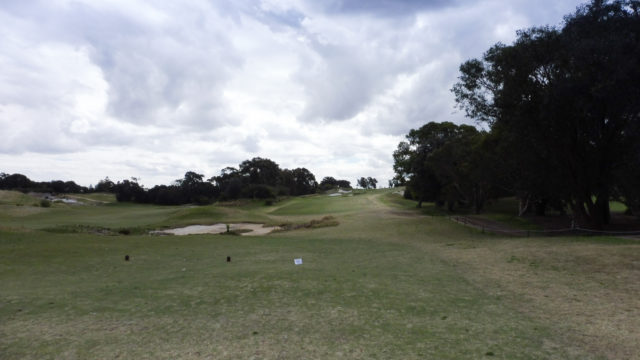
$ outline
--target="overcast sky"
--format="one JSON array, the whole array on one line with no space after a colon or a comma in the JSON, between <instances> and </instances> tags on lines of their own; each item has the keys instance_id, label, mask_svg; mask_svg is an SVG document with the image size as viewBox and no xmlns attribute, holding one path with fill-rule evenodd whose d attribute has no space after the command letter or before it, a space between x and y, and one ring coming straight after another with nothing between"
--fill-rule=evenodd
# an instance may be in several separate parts
<instances>
[{"instance_id":1,"label":"overcast sky","mask_svg":"<svg viewBox=\"0 0 640 360\"><path fill-rule=\"evenodd\" d=\"M421 0L361 0L169 1L1 0L0 11L0 172L24 174L35 180L73 180L87 187L108 175L114 181L137 176L144 185L168 184L190 170L213 177L223 168L257 156L273 159L283 168L307 167L319 181L326 175L353 181L362 176L376 177L384 186L393 175L391 154L407 132L432 120L472 123L457 109L450 89L458 76L458 65L470 58L479 57L495 42L511 43L518 29L541 25L557 25L582 2L573 0Z\"/></svg>"}]
</instances>

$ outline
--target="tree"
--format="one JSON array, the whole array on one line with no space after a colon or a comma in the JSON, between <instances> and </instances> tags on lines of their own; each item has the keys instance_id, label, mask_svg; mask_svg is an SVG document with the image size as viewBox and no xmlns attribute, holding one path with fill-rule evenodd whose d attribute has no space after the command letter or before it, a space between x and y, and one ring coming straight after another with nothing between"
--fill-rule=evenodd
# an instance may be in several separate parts
<instances>
[{"instance_id":1,"label":"tree","mask_svg":"<svg viewBox=\"0 0 640 360\"><path fill-rule=\"evenodd\" d=\"M227 200L236 199L239 197L243 187L242 176L239 171L235 168L231 167L227 167L221 170L221 175L212 177L213 178L208 179L208 182L216 186L219 190L222 200Z\"/></svg>"},{"instance_id":2,"label":"tree","mask_svg":"<svg viewBox=\"0 0 640 360\"><path fill-rule=\"evenodd\" d=\"M450 122L437 123L431 122L418 129L412 129L407 136L407 140L400 143L394 154L395 183L404 183L407 188L405 197L412 198L418 201L419 208L425 200L434 202L439 206L447 205L448 209L453 211L456 206L474 206L476 213L482 209L485 199L490 195L491 185L490 176L491 168L488 164L488 157L484 154L486 134L468 125L456 125Z\"/></svg>"},{"instance_id":3,"label":"tree","mask_svg":"<svg viewBox=\"0 0 640 360\"><path fill-rule=\"evenodd\" d=\"M119 181L115 186L115 193L117 201L122 202L137 202L146 203L148 200L147 194L141 185L139 185L136 178L131 178L131 180L127 180Z\"/></svg>"},{"instance_id":4,"label":"tree","mask_svg":"<svg viewBox=\"0 0 640 360\"><path fill-rule=\"evenodd\" d=\"M248 184L259 184L273 186L277 185L281 171L278 164L269 159L257 157L250 160L246 160L241 163L239 167L239 173L246 180Z\"/></svg>"},{"instance_id":5,"label":"tree","mask_svg":"<svg viewBox=\"0 0 640 360\"><path fill-rule=\"evenodd\" d=\"M351 181L343 180L338 180L337 179L336 184L339 188L351 189L352 188L350 182Z\"/></svg>"},{"instance_id":6,"label":"tree","mask_svg":"<svg viewBox=\"0 0 640 360\"><path fill-rule=\"evenodd\" d=\"M95 188L94 189L95 192L113 192L115 185L115 183L108 178L110 177L105 177L105 179L99 181Z\"/></svg>"},{"instance_id":7,"label":"tree","mask_svg":"<svg viewBox=\"0 0 640 360\"><path fill-rule=\"evenodd\" d=\"M322 191L326 191L337 187L340 188L350 189L351 187L350 182L346 180L338 180L333 177L328 176L330 177L324 177L321 182L320 181L319 187Z\"/></svg>"},{"instance_id":8,"label":"tree","mask_svg":"<svg viewBox=\"0 0 640 360\"><path fill-rule=\"evenodd\" d=\"M317 187L317 183L314 175L310 171L305 168L297 168L292 171L294 185L292 195L303 195L315 193Z\"/></svg>"},{"instance_id":9,"label":"tree","mask_svg":"<svg viewBox=\"0 0 640 360\"><path fill-rule=\"evenodd\" d=\"M369 188L376 189L377 187L378 180L374 178L370 177L368 177L367 180L367 187Z\"/></svg>"},{"instance_id":10,"label":"tree","mask_svg":"<svg viewBox=\"0 0 640 360\"><path fill-rule=\"evenodd\" d=\"M566 18L563 28L535 28L518 32L518 39L511 45L497 44L487 51L482 60L470 60L462 64L460 80L453 88L458 103L468 116L486 124L502 135L509 154L516 158L519 164L514 168L516 186L541 198L548 198L566 202L578 219L596 228L601 228L610 219L609 202L616 188L628 190L628 186L615 186L623 181L620 170L638 162L633 148L640 140L638 136L638 123L640 119L640 27L640 2L633 0L606 1L594 0ZM525 179L539 178L532 182Z\"/></svg>"},{"instance_id":11,"label":"tree","mask_svg":"<svg viewBox=\"0 0 640 360\"><path fill-rule=\"evenodd\" d=\"M400 143L393 155L394 163L395 179L397 183L406 185L411 197L418 201L417 207L421 207L424 201L443 202L442 186L435 173L435 169L428 163L432 154L454 138L458 129L456 125L450 122L437 123L430 122L417 129L411 129L406 137L406 141Z\"/></svg>"},{"instance_id":12,"label":"tree","mask_svg":"<svg viewBox=\"0 0 640 360\"><path fill-rule=\"evenodd\" d=\"M3 173L3 177L0 180L0 189L13 190L28 190L29 188L34 186L34 183L26 176L22 174L14 174L8 175Z\"/></svg>"},{"instance_id":13,"label":"tree","mask_svg":"<svg viewBox=\"0 0 640 360\"><path fill-rule=\"evenodd\" d=\"M189 199L185 197L183 190L179 186L175 185L165 186L167 185L158 185L148 190L147 195L148 199L152 202L159 205L179 205L184 204L189 202Z\"/></svg>"},{"instance_id":14,"label":"tree","mask_svg":"<svg viewBox=\"0 0 640 360\"><path fill-rule=\"evenodd\" d=\"M368 189L369 185L367 178L363 177L357 180L357 182L358 186L364 189Z\"/></svg>"},{"instance_id":15,"label":"tree","mask_svg":"<svg viewBox=\"0 0 640 360\"><path fill-rule=\"evenodd\" d=\"M328 176L330 177L324 177L320 183L319 188L324 191L329 190L337 186L337 180L333 177Z\"/></svg>"},{"instance_id":16,"label":"tree","mask_svg":"<svg viewBox=\"0 0 640 360\"><path fill-rule=\"evenodd\" d=\"M184 197L188 202L200 204L202 205L210 203L218 196L219 192L215 186L209 182L203 182L204 175L196 173L192 171L185 172L185 174L183 179L176 181L182 192Z\"/></svg>"}]
</instances>

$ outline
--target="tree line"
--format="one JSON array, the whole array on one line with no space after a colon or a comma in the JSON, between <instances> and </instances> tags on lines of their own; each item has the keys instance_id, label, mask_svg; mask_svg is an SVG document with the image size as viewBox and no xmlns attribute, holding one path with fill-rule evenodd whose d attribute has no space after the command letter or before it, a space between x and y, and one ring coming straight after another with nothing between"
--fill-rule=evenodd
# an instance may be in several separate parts
<instances>
[{"instance_id":1,"label":"tree line","mask_svg":"<svg viewBox=\"0 0 640 360\"><path fill-rule=\"evenodd\" d=\"M48 182L40 182L32 181L25 175L16 173L14 174L0 173L0 189L5 190L13 190L20 191L25 193L29 192L48 193L81 193L90 191L88 187L81 186L72 181L53 180Z\"/></svg>"},{"instance_id":2,"label":"tree line","mask_svg":"<svg viewBox=\"0 0 640 360\"><path fill-rule=\"evenodd\" d=\"M324 191L334 187L350 188L350 182L345 180L337 180L332 177L326 177L318 184L314 175L307 168L283 169L275 162L266 158L256 157L240 163L238 167L227 167L221 170L220 174L206 179L204 175L189 170L182 179L178 179L172 185L158 185L146 190L134 180L124 180L117 183L102 181L97 185L95 189L114 192L118 201L130 201L142 203L152 203L162 205L177 205L191 203L203 205L212 203L216 201L228 201L242 198L261 199L273 199L279 196L298 196L312 194L318 191Z\"/></svg>"},{"instance_id":3,"label":"tree line","mask_svg":"<svg viewBox=\"0 0 640 360\"><path fill-rule=\"evenodd\" d=\"M630 0L608 1L594 0L565 17L562 27L537 27L518 31L516 41L510 45L496 43L481 58L467 61L460 66L460 78L452 89L459 107L485 131L472 126L431 122L417 129L412 129L394 153L394 185L407 185L407 196L420 202L431 201L452 211L458 206L472 207L477 213L482 210L487 199L510 195L520 199L520 212L534 211L543 215L548 208L570 209L576 220L599 229L610 221L609 201L613 199L623 202L636 216L640 211L640 1Z\"/></svg>"},{"instance_id":4,"label":"tree line","mask_svg":"<svg viewBox=\"0 0 640 360\"><path fill-rule=\"evenodd\" d=\"M71 181L33 182L24 175L0 173L0 189L26 192L67 193L113 192L118 201L125 202L151 203L162 205L178 205L191 203L203 205L219 201L235 200L241 198L264 199L273 199L279 196L297 196L311 194L336 188L352 188L349 181L326 177L318 184L313 173L305 168L283 169L275 162L266 158L256 157L239 164L238 168L228 167L222 169L220 175L205 179L205 175L190 171L186 172L183 178L179 179L168 185L157 185L147 189L135 178L127 179L115 182L107 178L100 180L95 187L82 187Z\"/></svg>"}]
</instances>

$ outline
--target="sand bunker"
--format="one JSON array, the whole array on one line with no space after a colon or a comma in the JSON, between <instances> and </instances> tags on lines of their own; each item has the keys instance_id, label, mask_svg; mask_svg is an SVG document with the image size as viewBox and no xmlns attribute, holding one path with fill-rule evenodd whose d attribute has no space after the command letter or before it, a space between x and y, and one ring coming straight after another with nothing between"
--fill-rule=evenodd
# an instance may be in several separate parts
<instances>
[{"instance_id":1,"label":"sand bunker","mask_svg":"<svg viewBox=\"0 0 640 360\"><path fill-rule=\"evenodd\" d=\"M352 191L348 191L340 189L338 189L337 192L329 194L328 196L333 197L337 196L348 195L348 196L352 195Z\"/></svg>"},{"instance_id":2,"label":"sand bunker","mask_svg":"<svg viewBox=\"0 0 640 360\"><path fill-rule=\"evenodd\" d=\"M195 225L179 228L156 231L152 231L151 234L161 235L165 234L180 235L203 234L219 234L227 231L227 224L215 224L213 225ZM262 224L248 223L235 223L230 225L230 231L239 231L242 236L251 236L264 235L281 228L277 227L267 227Z\"/></svg>"}]
</instances>

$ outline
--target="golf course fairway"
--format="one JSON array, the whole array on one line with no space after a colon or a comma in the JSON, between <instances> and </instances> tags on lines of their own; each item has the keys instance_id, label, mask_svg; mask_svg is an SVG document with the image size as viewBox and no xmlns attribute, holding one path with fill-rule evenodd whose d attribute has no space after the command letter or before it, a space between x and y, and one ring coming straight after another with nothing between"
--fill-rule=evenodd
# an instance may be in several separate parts
<instances>
[{"instance_id":1,"label":"golf course fairway","mask_svg":"<svg viewBox=\"0 0 640 360\"><path fill-rule=\"evenodd\" d=\"M486 234L456 223L443 216L428 216L389 188L340 196L319 195L281 200L268 207L260 200L207 206L161 206L118 203L109 195L97 194L98 201L40 207L36 199L13 191L0 191L0 359L609 359L638 359L640 345L640 241L607 237L522 238ZM285 229L262 236L216 235L154 236L149 231L183 226L238 222L260 223ZM294 265L294 259L302 259L302 265Z\"/></svg>"}]
</instances>

